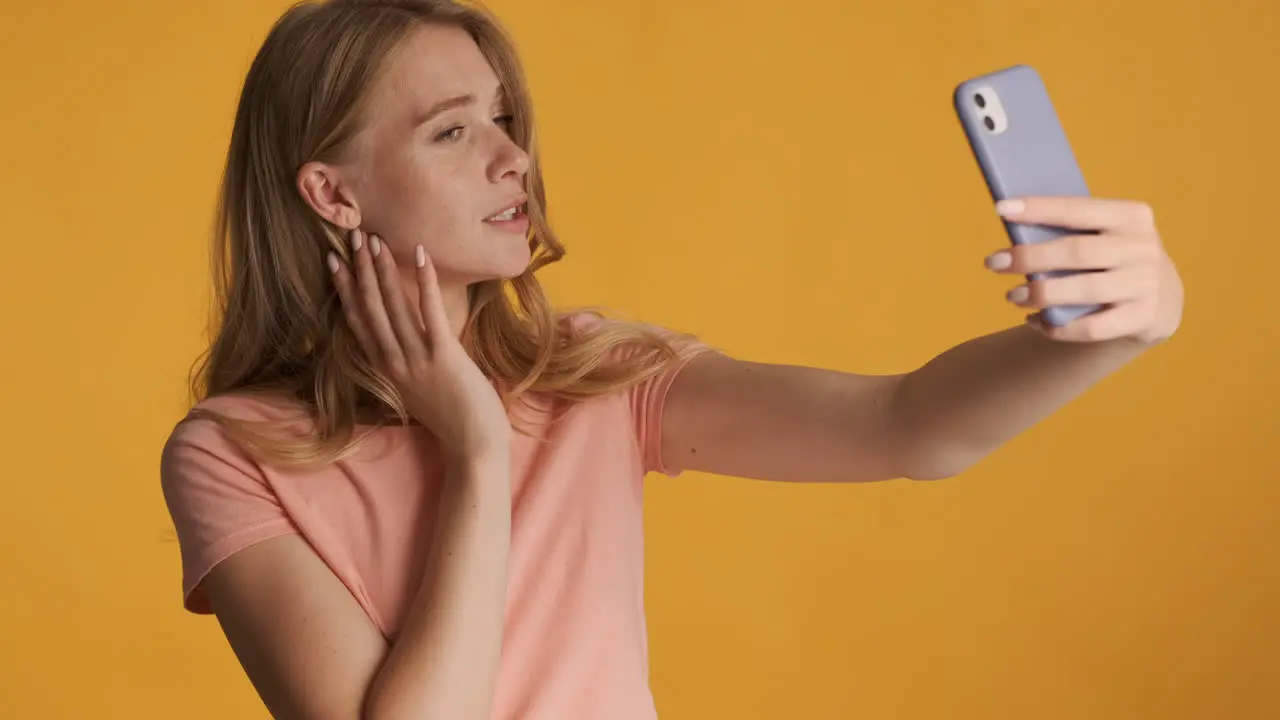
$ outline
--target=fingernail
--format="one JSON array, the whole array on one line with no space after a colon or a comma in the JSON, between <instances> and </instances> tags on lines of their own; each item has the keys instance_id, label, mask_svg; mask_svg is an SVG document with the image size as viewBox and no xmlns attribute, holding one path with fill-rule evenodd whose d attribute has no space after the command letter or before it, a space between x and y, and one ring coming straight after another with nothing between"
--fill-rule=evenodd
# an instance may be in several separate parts
<instances>
[{"instance_id":1,"label":"fingernail","mask_svg":"<svg viewBox=\"0 0 1280 720\"><path fill-rule=\"evenodd\" d=\"M352 241L353 251L358 252L361 248L363 244L362 234L360 230L352 230Z\"/></svg>"},{"instance_id":2,"label":"fingernail","mask_svg":"<svg viewBox=\"0 0 1280 720\"><path fill-rule=\"evenodd\" d=\"M327 263L332 273L338 272L340 266L339 261L335 253L329 251L327 258Z\"/></svg>"},{"instance_id":3,"label":"fingernail","mask_svg":"<svg viewBox=\"0 0 1280 720\"><path fill-rule=\"evenodd\" d=\"M1011 254L1007 251L999 251L988 256L985 260L985 264L988 269L995 270L1001 270L1009 268L1012 263L1012 259Z\"/></svg>"},{"instance_id":4,"label":"fingernail","mask_svg":"<svg viewBox=\"0 0 1280 720\"><path fill-rule=\"evenodd\" d=\"M426 261L426 256L424 248L419 244L415 249L415 260L417 267L421 268L425 267Z\"/></svg>"},{"instance_id":5,"label":"fingernail","mask_svg":"<svg viewBox=\"0 0 1280 720\"><path fill-rule=\"evenodd\" d=\"M373 254L376 258L380 253L381 247L381 243L378 236L374 235L370 237L370 246Z\"/></svg>"},{"instance_id":6,"label":"fingernail","mask_svg":"<svg viewBox=\"0 0 1280 720\"><path fill-rule=\"evenodd\" d=\"M1020 286L1013 289L1007 293L1007 298L1010 302L1017 303L1021 303L1026 301L1029 295L1029 289L1025 286Z\"/></svg>"},{"instance_id":7,"label":"fingernail","mask_svg":"<svg viewBox=\"0 0 1280 720\"><path fill-rule=\"evenodd\" d=\"M997 202L996 207L997 214L1004 216L1020 213L1025 209L1025 204L1022 200L1012 199L1007 199Z\"/></svg>"}]
</instances>

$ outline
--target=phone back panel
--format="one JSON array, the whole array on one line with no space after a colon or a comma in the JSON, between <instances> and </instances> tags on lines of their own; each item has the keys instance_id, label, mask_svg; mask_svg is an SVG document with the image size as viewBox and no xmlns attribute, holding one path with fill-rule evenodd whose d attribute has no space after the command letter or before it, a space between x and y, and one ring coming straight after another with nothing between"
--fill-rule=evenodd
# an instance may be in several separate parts
<instances>
[{"instance_id":1,"label":"phone back panel","mask_svg":"<svg viewBox=\"0 0 1280 720\"><path fill-rule=\"evenodd\" d=\"M964 81L956 89L953 99L956 111L993 199L998 200L1021 196L1089 196L1088 187L1043 82L1035 70L1026 66L1017 66ZM1043 242L1068 234L1084 234L1079 230L1005 222L1005 227L1012 243L1020 245ZM1050 324L1059 326L1100 308L1090 306L1060 306L1047 308L1040 314ZM992 94L998 101L1004 123L997 133L985 125L985 117L992 115ZM1072 270L1045 274L1032 274L1031 279L1072 274ZM986 107L980 107L975 98L981 92Z\"/></svg>"}]
</instances>

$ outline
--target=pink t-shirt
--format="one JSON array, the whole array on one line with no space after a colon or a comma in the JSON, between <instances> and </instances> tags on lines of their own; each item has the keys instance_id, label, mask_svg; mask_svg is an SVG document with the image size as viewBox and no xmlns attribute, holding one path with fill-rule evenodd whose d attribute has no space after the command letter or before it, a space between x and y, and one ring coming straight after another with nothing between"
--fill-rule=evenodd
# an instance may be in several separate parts
<instances>
[{"instance_id":1,"label":"pink t-shirt","mask_svg":"<svg viewBox=\"0 0 1280 720\"><path fill-rule=\"evenodd\" d=\"M648 655L643 593L642 478L650 471L675 474L661 459L661 426L665 395L682 363L636 387L574 405L551 423L542 422L530 436L512 435L512 533L503 650L495 692L494 718L650 720L657 716L648 683ZM394 641L415 595L428 550L442 470L439 454L427 431L419 427L378 429L354 456L318 470L286 471L258 464L230 442L210 419L179 422L163 450L162 485L181 548L183 602L188 611L211 613L199 583L215 565L246 546L283 534L300 533L354 596L386 638ZM225 395L200 405L242 419L282 418L281 410L260 399Z\"/></svg>"}]
</instances>

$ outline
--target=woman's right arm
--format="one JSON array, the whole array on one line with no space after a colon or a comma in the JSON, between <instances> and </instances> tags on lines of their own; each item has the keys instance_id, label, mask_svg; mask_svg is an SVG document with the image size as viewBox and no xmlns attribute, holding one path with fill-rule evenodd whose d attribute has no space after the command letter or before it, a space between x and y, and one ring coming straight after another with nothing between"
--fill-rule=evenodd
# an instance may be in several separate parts
<instances>
[{"instance_id":1,"label":"woman's right arm","mask_svg":"<svg viewBox=\"0 0 1280 720\"><path fill-rule=\"evenodd\" d=\"M395 642L389 645L351 594L300 535L290 535L267 540L241 551L216 566L204 580L204 590L231 646L261 698L275 717L342 720L415 718L488 719L503 633L510 526L509 458L505 455L451 463L445 479L434 536L420 587Z\"/></svg>"},{"instance_id":2,"label":"woman's right arm","mask_svg":"<svg viewBox=\"0 0 1280 720\"><path fill-rule=\"evenodd\" d=\"M393 645L388 645L346 588L299 536L264 541L225 560L206 577L206 592L232 646L265 703L277 717L480 720L489 718L504 626L511 509L510 478L510 421L498 393L462 348L446 314L434 267L420 245L411 260L417 267L418 315L415 319L398 279L399 271L390 248L358 231L352 232L353 267L331 255L329 261L348 324L374 366L398 388L410 413L434 434L444 455L446 471L434 536L419 590Z\"/></svg>"}]
</instances>

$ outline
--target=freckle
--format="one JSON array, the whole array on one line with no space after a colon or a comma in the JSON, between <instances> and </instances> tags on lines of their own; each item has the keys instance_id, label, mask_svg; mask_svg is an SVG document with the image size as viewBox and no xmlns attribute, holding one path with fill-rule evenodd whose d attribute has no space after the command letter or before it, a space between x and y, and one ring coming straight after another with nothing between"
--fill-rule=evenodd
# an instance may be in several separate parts
<instances>
[{"instance_id":1,"label":"freckle","mask_svg":"<svg viewBox=\"0 0 1280 720\"><path fill-rule=\"evenodd\" d=\"M691 448L691 453L693 454L697 454L697 452L698 452L696 448Z\"/></svg>"}]
</instances>

